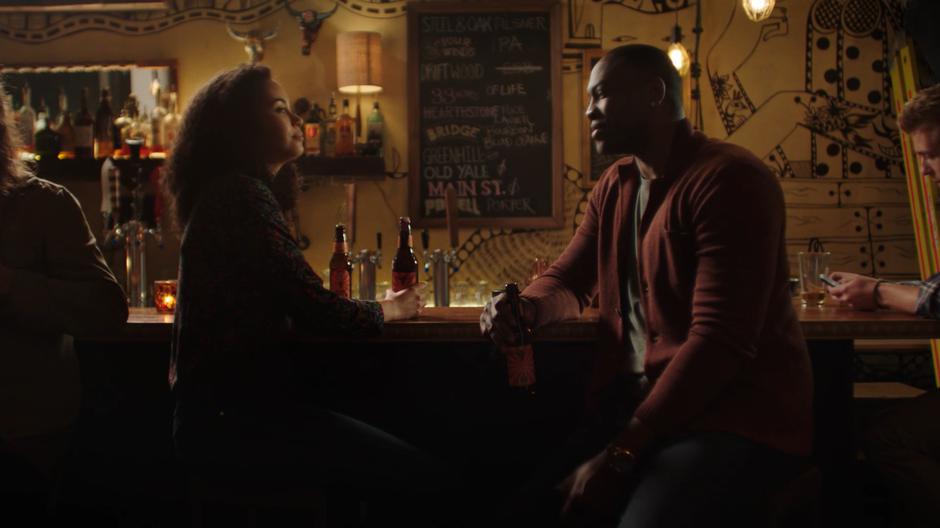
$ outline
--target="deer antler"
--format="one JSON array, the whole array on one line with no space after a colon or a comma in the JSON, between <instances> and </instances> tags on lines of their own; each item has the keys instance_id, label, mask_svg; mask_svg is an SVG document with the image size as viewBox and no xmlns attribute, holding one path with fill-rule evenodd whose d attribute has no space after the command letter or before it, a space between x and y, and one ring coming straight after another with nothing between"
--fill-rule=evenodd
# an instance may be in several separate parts
<instances>
[{"instance_id":1,"label":"deer antler","mask_svg":"<svg viewBox=\"0 0 940 528\"><path fill-rule=\"evenodd\" d=\"M319 13L317 15L317 20L320 21L324 20L335 13L337 10L339 6L338 2L337 1L334 5L333 9L327 12Z\"/></svg>"},{"instance_id":2,"label":"deer antler","mask_svg":"<svg viewBox=\"0 0 940 528\"><path fill-rule=\"evenodd\" d=\"M291 16L298 17L302 15L302 13L293 9L290 4L290 0L284 4L285 8Z\"/></svg>"},{"instance_id":3,"label":"deer antler","mask_svg":"<svg viewBox=\"0 0 940 528\"><path fill-rule=\"evenodd\" d=\"M226 27L229 34L232 38L240 42L244 42L248 39L249 35L238 31L232 28L230 24L226 23Z\"/></svg>"},{"instance_id":4,"label":"deer antler","mask_svg":"<svg viewBox=\"0 0 940 528\"><path fill-rule=\"evenodd\" d=\"M263 34L261 38L264 40L268 40L274 38L277 34L279 29L280 23L279 23L272 29L267 31Z\"/></svg>"}]
</instances>

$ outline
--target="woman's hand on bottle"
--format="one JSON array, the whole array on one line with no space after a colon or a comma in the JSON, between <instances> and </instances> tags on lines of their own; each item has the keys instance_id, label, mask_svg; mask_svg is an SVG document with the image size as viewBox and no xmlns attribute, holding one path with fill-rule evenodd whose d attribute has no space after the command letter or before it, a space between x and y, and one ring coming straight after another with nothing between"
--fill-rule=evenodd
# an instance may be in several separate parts
<instances>
[{"instance_id":1,"label":"woman's hand on bottle","mask_svg":"<svg viewBox=\"0 0 940 528\"><path fill-rule=\"evenodd\" d=\"M389 321L410 319L418 316L421 310L426 304L425 292L426 288L426 284L422 283L410 288L397 292L391 290L387 290L385 300L379 301L383 309L384 319L387 323Z\"/></svg>"}]
</instances>

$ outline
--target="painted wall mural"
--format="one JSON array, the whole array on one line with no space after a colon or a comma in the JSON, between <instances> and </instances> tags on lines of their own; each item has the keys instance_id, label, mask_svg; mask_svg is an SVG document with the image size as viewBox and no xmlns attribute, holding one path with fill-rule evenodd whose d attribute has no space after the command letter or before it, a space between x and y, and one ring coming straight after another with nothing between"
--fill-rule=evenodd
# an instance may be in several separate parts
<instances>
[{"instance_id":1,"label":"painted wall mural","mask_svg":"<svg viewBox=\"0 0 940 528\"><path fill-rule=\"evenodd\" d=\"M759 25L746 19L738 1L708 2L708 12L703 12L702 79L705 133L744 146L756 153L779 178L787 200L787 242L793 273L797 253L806 248L810 238L819 237L833 254L832 268L898 279L917 276L916 256L895 120L891 105L888 66L893 50L893 39L901 24L902 12L899 0L779 0L773 16ZM630 41L660 43L677 20L689 33L694 23L694 0L571 0L568 4L566 63L572 60L571 50L596 47L609 49ZM465 259L464 274L483 276L502 273L494 282L524 275L526 268L509 248L524 247L532 254L554 257L564 248L584 208L585 192L580 203L567 207L573 228L557 233L509 233L475 247ZM577 171L570 167L566 199L575 199L586 187ZM574 75L582 66L568 66L565 75ZM574 168L583 166L569 156L565 161ZM565 93L567 106L580 100ZM566 143L577 140L566 136Z\"/></svg>"},{"instance_id":2,"label":"painted wall mural","mask_svg":"<svg viewBox=\"0 0 940 528\"><path fill-rule=\"evenodd\" d=\"M703 4L703 30L700 50L702 103L706 133L741 145L755 152L780 179L788 205L788 245L792 264L811 237L821 238L833 255L836 268L894 278L908 278L917 275L916 254L898 144L898 134L891 108L888 66L894 39L902 19L901 0L779 0L772 17L759 24L745 18L738 0L712 0ZM582 98L582 50L608 49L634 41L663 46L676 21L689 36L694 25L696 0L568 0L565 4L562 97L565 129L564 172L565 228L554 230L462 229L455 280L480 289L496 287L508 280L525 281L535 256L553 259L563 250L581 220L592 184L581 175L585 153L581 140L584 125ZM341 10L385 24L388 37L402 39L407 0L172 0L170 11L145 13L0 15L0 36L19 42L40 44L92 29L132 36L152 34L191 20L210 20L237 25L254 24L284 9L328 11L337 3ZM397 179L378 184L387 191L403 184ZM297 30L282 25L281 34ZM296 45L290 51L301 57Z\"/></svg>"},{"instance_id":3,"label":"painted wall mural","mask_svg":"<svg viewBox=\"0 0 940 528\"><path fill-rule=\"evenodd\" d=\"M101 30L129 36L138 36L162 31L183 23L198 20L211 20L236 24L251 24L288 5L301 12L307 10L322 11L332 9L334 1L327 0L169 0L170 9L163 11L68 13L0 14L0 36L17 41L39 44L87 30ZM391 18L403 16L405 12L406 0L335 0L335 4L361 15L376 18Z\"/></svg>"}]
</instances>

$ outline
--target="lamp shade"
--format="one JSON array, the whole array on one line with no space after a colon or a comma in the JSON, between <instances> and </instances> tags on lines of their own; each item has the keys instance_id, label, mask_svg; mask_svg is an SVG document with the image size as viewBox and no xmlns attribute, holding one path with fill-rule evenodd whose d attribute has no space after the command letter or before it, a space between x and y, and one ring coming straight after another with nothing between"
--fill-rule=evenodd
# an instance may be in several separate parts
<instances>
[{"instance_id":1,"label":"lamp shade","mask_svg":"<svg viewBox=\"0 0 940 528\"><path fill-rule=\"evenodd\" d=\"M343 93L358 94L367 94L380 92L382 88L382 69L381 34L374 32L355 31L340 33L337 37L337 78L339 91Z\"/></svg>"},{"instance_id":2,"label":"lamp shade","mask_svg":"<svg viewBox=\"0 0 940 528\"><path fill-rule=\"evenodd\" d=\"M742 5L746 15L751 20L755 22L759 22L768 18L774 10L775 4L775 0L742 0Z\"/></svg>"}]
</instances>

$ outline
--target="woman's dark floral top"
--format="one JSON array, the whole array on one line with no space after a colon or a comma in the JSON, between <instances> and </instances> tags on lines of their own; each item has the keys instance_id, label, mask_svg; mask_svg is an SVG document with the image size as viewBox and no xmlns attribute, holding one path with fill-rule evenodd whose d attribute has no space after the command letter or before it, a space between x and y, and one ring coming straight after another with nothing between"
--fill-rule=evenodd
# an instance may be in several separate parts
<instances>
[{"instance_id":1,"label":"woman's dark floral top","mask_svg":"<svg viewBox=\"0 0 940 528\"><path fill-rule=\"evenodd\" d=\"M211 412L232 408L254 408L289 397L290 359L279 342L284 332L293 329L318 335L374 335L380 333L383 325L383 312L377 302L344 299L324 288L322 280L309 266L291 234L267 180L241 175L217 184L226 186L206 193L194 210L182 236L178 298L172 337L169 382L176 394L178 407L187 406Z\"/></svg>"}]
</instances>

